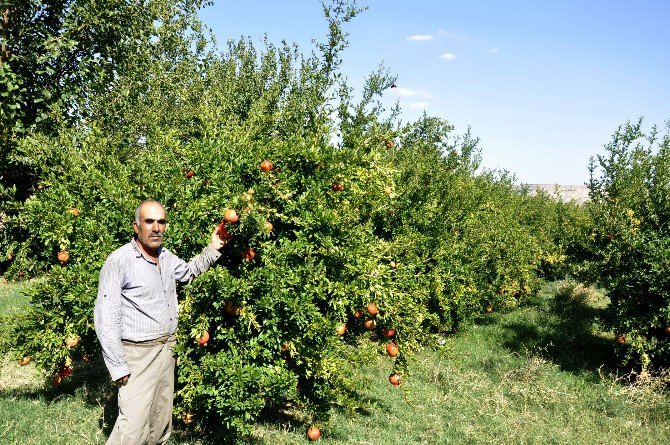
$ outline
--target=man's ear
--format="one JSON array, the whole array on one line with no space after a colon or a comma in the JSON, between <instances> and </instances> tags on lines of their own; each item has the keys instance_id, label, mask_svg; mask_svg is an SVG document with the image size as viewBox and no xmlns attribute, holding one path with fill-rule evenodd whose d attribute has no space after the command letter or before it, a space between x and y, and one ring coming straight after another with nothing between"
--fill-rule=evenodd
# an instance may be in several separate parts
<instances>
[{"instance_id":1,"label":"man's ear","mask_svg":"<svg viewBox=\"0 0 670 445\"><path fill-rule=\"evenodd\" d=\"M133 227L135 234L138 234L138 226L136 222L133 222Z\"/></svg>"}]
</instances>

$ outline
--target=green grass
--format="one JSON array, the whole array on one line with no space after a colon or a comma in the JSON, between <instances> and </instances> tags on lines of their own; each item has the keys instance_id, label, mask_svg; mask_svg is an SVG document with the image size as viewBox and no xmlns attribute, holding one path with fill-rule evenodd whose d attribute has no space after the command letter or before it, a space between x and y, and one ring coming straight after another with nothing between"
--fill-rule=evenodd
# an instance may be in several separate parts
<instances>
[{"instance_id":1,"label":"green grass","mask_svg":"<svg viewBox=\"0 0 670 445\"><path fill-rule=\"evenodd\" d=\"M615 353L619 347L611 333L600 332L594 320L607 302L599 293L554 282L531 303L513 312L486 316L446 339L446 343L417 354L400 388L393 388L387 380L392 364L390 358L376 355L370 350L370 360L353 366L365 389L360 395L361 407L356 414L335 413L330 421L323 425L323 443L338 444L645 444L670 443L670 398L667 393L670 377L665 373L654 374L648 379L637 379L633 371L617 368ZM22 368L6 357L0 367L0 443L58 444L63 443L104 443L104 424L112 422L115 414L113 391L107 386L102 363L97 362L59 390L42 391L32 365ZM300 413L288 410L267 417L260 422L248 442L256 444L304 444L307 425ZM203 443L177 431L171 444ZM6 285L0 287L0 303L15 291Z\"/></svg>"},{"instance_id":2,"label":"green grass","mask_svg":"<svg viewBox=\"0 0 670 445\"><path fill-rule=\"evenodd\" d=\"M27 282L9 284L0 282L0 315L5 316L11 316L22 312L30 303L28 298L20 292L28 286Z\"/></svg>"},{"instance_id":3,"label":"green grass","mask_svg":"<svg viewBox=\"0 0 670 445\"><path fill-rule=\"evenodd\" d=\"M29 282L9 284L0 280L0 352L7 348L11 335L12 322L26 310L30 303L29 298L21 292L27 287Z\"/></svg>"}]
</instances>

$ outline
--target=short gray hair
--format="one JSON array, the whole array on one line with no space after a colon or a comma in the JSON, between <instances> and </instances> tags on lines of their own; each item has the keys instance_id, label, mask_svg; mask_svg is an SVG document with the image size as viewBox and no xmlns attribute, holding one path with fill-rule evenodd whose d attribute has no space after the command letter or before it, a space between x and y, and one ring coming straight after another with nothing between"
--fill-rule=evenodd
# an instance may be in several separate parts
<instances>
[{"instance_id":1,"label":"short gray hair","mask_svg":"<svg viewBox=\"0 0 670 445\"><path fill-rule=\"evenodd\" d=\"M142 206L148 203L156 203L163 207L163 205L158 201L154 199L146 199L141 202L137 207L135 211L135 217L134 221L138 226L141 224L140 217L140 210Z\"/></svg>"}]
</instances>

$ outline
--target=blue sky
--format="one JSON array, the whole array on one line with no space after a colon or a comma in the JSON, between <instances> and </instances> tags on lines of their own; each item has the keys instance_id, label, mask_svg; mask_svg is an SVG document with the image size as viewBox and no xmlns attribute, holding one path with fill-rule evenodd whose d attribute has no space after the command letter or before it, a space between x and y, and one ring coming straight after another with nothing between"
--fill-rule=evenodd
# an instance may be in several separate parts
<instances>
[{"instance_id":1,"label":"blue sky","mask_svg":"<svg viewBox=\"0 0 670 445\"><path fill-rule=\"evenodd\" d=\"M344 55L343 73L358 91L365 77L382 63L398 77L397 88L388 90L382 101L390 107L397 99L401 102L403 121L414 121L425 110L429 115L441 117L455 126L455 134L462 134L470 126L473 136L480 138L484 168L507 169L522 183L580 184L588 181L588 158L600 153L618 126L643 116L647 126L664 126L670 115L670 0L563 0L510 1L459 0L369 0L358 3L369 8L345 27L350 43ZM244 36L259 42L266 33L271 42L287 41L298 44L304 53L313 48L312 39L323 40L328 29L318 0L214 0L214 5L202 11L201 16L221 43Z\"/></svg>"}]
</instances>

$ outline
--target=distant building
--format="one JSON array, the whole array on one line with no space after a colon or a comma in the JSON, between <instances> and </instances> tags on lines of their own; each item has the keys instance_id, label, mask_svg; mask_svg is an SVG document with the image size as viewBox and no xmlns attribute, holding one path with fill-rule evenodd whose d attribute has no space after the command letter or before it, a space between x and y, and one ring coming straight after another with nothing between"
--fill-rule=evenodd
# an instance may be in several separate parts
<instances>
[{"instance_id":1,"label":"distant building","mask_svg":"<svg viewBox=\"0 0 670 445\"><path fill-rule=\"evenodd\" d=\"M569 185L547 184L522 184L522 187L527 187L531 196L536 195L538 190L542 190L546 194L564 202L574 201L579 204L583 204L589 200L589 191L587 185Z\"/></svg>"}]
</instances>

